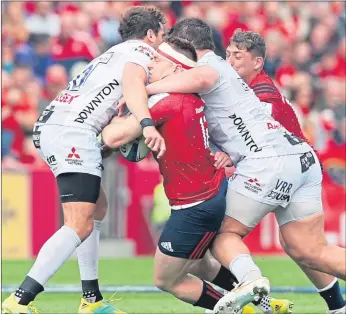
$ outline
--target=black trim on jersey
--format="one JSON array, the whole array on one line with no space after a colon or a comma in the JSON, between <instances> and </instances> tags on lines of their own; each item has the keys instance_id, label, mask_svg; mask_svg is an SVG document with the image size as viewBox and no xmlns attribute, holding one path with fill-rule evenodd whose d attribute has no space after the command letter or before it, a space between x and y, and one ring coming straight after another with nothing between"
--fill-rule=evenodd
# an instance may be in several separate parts
<instances>
[{"instance_id":1,"label":"black trim on jersey","mask_svg":"<svg viewBox=\"0 0 346 314\"><path fill-rule=\"evenodd\" d=\"M264 88L260 88L262 89L257 89L255 90L254 88L254 91L256 95L265 94L269 94L274 95L278 97L278 93L273 91L273 90L268 89Z\"/></svg>"},{"instance_id":2,"label":"black trim on jersey","mask_svg":"<svg viewBox=\"0 0 346 314\"><path fill-rule=\"evenodd\" d=\"M263 83L255 85L251 88L255 89L256 88L264 87L272 89L276 91L277 91L276 87L271 84L267 83Z\"/></svg>"}]
</instances>

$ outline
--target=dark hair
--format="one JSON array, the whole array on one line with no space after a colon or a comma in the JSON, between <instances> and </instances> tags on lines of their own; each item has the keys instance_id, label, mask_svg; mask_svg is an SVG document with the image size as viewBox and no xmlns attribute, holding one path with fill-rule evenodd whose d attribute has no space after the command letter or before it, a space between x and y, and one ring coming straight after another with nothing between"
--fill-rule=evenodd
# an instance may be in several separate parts
<instances>
[{"instance_id":1,"label":"dark hair","mask_svg":"<svg viewBox=\"0 0 346 314\"><path fill-rule=\"evenodd\" d=\"M148 30L152 29L155 34L157 35L161 27L161 25L166 23L165 17L161 11L154 7L141 6L137 6L131 8L127 10L122 18L118 31L124 41L131 39L144 39L147 34Z\"/></svg>"},{"instance_id":2,"label":"dark hair","mask_svg":"<svg viewBox=\"0 0 346 314\"><path fill-rule=\"evenodd\" d=\"M184 39L173 36L168 36L165 38L165 42L169 44L174 50L182 54L188 58L196 62L197 60L197 54L195 49L191 43Z\"/></svg>"},{"instance_id":3,"label":"dark hair","mask_svg":"<svg viewBox=\"0 0 346 314\"><path fill-rule=\"evenodd\" d=\"M257 57L262 57L264 60L266 56L266 47L264 39L258 33L250 31L242 31L241 29L237 29L231 38L230 37L229 45L234 44L235 44L238 49L243 50L245 50L244 49L252 54Z\"/></svg>"},{"instance_id":4,"label":"dark hair","mask_svg":"<svg viewBox=\"0 0 346 314\"><path fill-rule=\"evenodd\" d=\"M201 50L208 49L213 50L215 49L215 45L213 41L213 36L211 27L204 21L200 19L196 18L189 18L181 21L177 23L169 30L168 35L178 37L186 40L192 44L196 50Z\"/></svg>"}]
</instances>

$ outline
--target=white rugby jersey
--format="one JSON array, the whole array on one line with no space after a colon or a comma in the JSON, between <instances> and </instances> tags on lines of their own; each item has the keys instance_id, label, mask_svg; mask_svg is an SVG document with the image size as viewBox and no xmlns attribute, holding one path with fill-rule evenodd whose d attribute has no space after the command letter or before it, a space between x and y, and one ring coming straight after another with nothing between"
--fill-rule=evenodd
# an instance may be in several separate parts
<instances>
[{"instance_id":1,"label":"white rugby jersey","mask_svg":"<svg viewBox=\"0 0 346 314\"><path fill-rule=\"evenodd\" d=\"M198 66L209 66L216 70L219 74L219 80L213 89L200 95L206 104L205 114L207 119L210 141L218 146L225 152L229 154L235 164L243 158L259 158L291 154L296 154L308 152L312 149L309 145L290 133L276 121L272 117L265 104L261 103L253 91L241 78L231 65L213 52L208 52L197 63Z\"/></svg>"},{"instance_id":2,"label":"white rugby jersey","mask_svg":"<svg viewBox=\"0 0 346 314\"><path fill-rule=\"evenodd\" d=\"M115 107L117 103L121 98L123 93L122 84L123 70L126 63L130 62L135 63L143 67L147 73L148 78L148 70L147 65L150 61L155 51L152 47L139 40L130 40L114 46L104 53L90 62L82 72L70 81L68 85L49 105L38 120L37 125L61 125L79 128L90 129L98 133L110 122L115 113Z\"/></svg>"}]
</instances>

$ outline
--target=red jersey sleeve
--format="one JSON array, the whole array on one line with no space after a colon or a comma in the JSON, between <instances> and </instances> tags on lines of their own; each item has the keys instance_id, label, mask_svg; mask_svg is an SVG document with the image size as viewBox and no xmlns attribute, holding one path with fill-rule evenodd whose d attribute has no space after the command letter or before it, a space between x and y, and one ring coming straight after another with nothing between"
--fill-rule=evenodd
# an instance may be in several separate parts
<instances>
[{"instance_id":1,"label":"red jersey sleeve","mask_svg":"<svg viewBox=\"0 0 346 314\"><path fill-rule=\"evenodd\" d=\"M155 95L149 98L149 107L151 115L155 125L160 125L164 123L171 118L181 110L182 103L183 97L182 95L172 95L166 93L162 94Z\"/></svg>"}]
</instances>

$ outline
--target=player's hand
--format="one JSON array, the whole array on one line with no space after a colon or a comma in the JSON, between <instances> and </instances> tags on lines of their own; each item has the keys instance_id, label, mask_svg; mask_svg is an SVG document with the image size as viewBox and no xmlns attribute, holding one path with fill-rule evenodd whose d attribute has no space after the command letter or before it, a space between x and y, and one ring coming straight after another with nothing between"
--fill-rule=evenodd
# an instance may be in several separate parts
<instances>
[{"instance_id":1,"label":"player's hand","mask_svg":"<svg viewBox=\"0 0 346 314\"><path fill-rule=\"evenodd\" d=\"M118 104L115 108L116 110L120 110L118 112L118 116L122 116L125 110L126 104L125 99L123 98L121 98L118 103Z\"/></svg>"},{"instance_id":2,"label":"player's hand","mask_svg":"<svg viewBox=\"0 0 346 314\"><path fill-rule=\"evenodd\" d=\"M232 160L231 159L228 154L219 151L215 153L214 157L215 161L214 166L218 169L226 167L230 167L233 166Z\"/></svg>"},{"instance_id":3,"label":"player's hand","mask_svg":"<svg viewBox=\"0 0 346 314\"><path fill-rule=\"evenodd\" d=\"M160 158L165 153L166 149L165 142L164 140L160 134L154 126L148 126L143 129L143 134L145 138L145 144L153 151L158 153L157 158Z\"/></svg>"}]
</instances>

